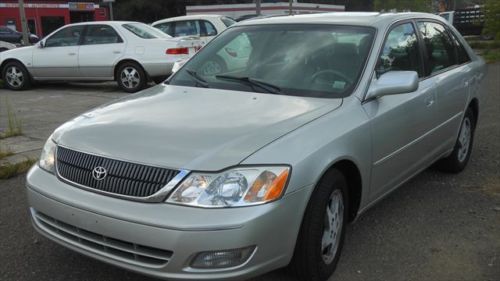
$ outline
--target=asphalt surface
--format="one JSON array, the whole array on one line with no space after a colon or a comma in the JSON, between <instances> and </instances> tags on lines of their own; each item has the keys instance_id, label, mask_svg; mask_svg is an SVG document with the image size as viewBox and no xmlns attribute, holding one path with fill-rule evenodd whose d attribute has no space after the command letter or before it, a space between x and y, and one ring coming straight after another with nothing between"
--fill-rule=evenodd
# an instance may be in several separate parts
<instances>
[{"instance_id":1,"label":"asphalt surface","mask_svg":"<svg viewBox=\"0 0 500 281\"><path fill-rule=\"evenodd\" d=\"M484 88L488 95L481 109L481 120L476 135L473 154L466 170L457 175L448 175L429 169L414 178L364 214L353 224L348 227L343 253L336 271L330 280L488 280L495 281L500 280L500 64L490 65ZM24 190L24 176L0 182L0 280L154 280L88 258L61 247L36 233L31 227ZM9 96L13 104L19 105L20 114L27 117L27 133L41 137L48 136L57 124L100 103L123 95L112 85L87 85L83 88L74 84L45 86L40 89L15 94L0 89L0 97ZM252 280L292 280L281 269ZM39 104L32 104L35 99Z\"/></svg>"}]
</instances>

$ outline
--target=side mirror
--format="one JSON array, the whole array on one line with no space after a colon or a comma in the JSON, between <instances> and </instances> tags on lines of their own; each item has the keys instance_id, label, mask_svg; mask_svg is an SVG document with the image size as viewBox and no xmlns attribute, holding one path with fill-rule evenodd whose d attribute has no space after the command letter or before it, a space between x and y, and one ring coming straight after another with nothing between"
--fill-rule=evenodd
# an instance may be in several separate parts
<instances>
[{"instance_id":1,"label":"side mirror","mask_svg":"<svg viewBox=\"0 0 500 281\"><path fill-rule=\"evenodd\" d=\"M382 74L377 80L373 80L367 95L367 99L371 99L387 95L391 95L408 93L416 91L418 88L419 80L418 73L414 71L389 71L389 72Z\"/></svg>"},{"instance_id":2,"label":"side mirror","mask_svg":"<svg viewBox=\"0 0 500 281\"><path fill-rule=\"evenodd\" d=\"M40 40L38 44L40 45L38 45L40 49L41 48L44 48L45 46L45 42L46 41L42 40L41 41Z\"/></svg>"}]
</instances>

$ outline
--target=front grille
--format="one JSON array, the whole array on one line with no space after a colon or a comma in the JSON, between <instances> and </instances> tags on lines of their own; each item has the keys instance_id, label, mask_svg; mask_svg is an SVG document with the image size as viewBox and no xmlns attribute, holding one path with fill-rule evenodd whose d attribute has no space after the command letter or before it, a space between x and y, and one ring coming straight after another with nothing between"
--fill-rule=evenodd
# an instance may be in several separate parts
<instances>
[{"instance_id":1,"label":"front grille","mask_svg":"<svg viewBox=\"0 0 500 281\"><path fill-rule=\"evenodd\" d=\"M100 254L104 254L111 255L113 258L143 265L156 267L166 265L174 253L171 251L154 248L108 237L76 227L58 220L39 212L33 210L34 218L38 224L42 226L46 229L82 247L87 247Z\"/></svg>"},{"instance_id":2,"label":"front grille","mask_svg":"<svg viewBox=\"0 0 500 281\"><path fill-rule=\"evenodd\" d=\"M135 197L147 197L156 193L177 175L180 171L163 168L155 167L116 160L72 150L59 146L57 149L57 167L58 175L64 180L86 187L93 189L110 193ZM98 180L93 177L93 170L97 167L102 167L106 169L107 175L102 179Z\"/></svg>"}]
</instances>

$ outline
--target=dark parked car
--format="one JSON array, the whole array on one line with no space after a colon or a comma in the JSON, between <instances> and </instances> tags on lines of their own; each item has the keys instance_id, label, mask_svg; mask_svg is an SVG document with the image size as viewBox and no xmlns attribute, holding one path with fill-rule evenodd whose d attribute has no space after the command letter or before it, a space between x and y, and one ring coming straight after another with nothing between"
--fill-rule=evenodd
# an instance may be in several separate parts
<instances>
[{"instance_id":1,"label":"dark parked car","mask_svg":"<svg viewBox=\"0 0 500 281\"><path fill-rule=\"evenodd\" d=\"M16 44L22 44L22 33L11 29L5 26L0 26L0 41L3 41ZM29 38L29 42L33 44L38 42L39 40L38 36L34 35L35 34L30 34Z\"/></svg>"}]
</instances>

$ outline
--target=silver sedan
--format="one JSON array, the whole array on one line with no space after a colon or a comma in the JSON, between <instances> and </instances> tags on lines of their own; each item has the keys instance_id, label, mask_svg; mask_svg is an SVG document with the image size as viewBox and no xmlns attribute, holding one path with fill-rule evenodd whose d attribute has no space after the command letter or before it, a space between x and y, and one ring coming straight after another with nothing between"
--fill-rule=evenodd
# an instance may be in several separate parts
<instances>
[{"instance_id":1,"label":"silver sedan","mask_svg":"<svg viewBox=\"0 0 500 281\"><path fill-rule=\"evenodd\" d=\"M423 14L334 13L263 19L236 24L208 44L162 85L85 113L58 128L46 143L40 161L27 175L27 190L34 226L38 231L61 245L105 262L144 274L167 279L203 280L242 279L287 266L302 280L324 281L332 274L340 257L347 224L412 177L433 164L442 171L457 173L465 168L470 158L483 101L479 88L485 69L484 61L474 53L455 29L438 16ZM222 67L214 68L209 63L215 59L223 61Z\"/></svg>"}]
</instances>

